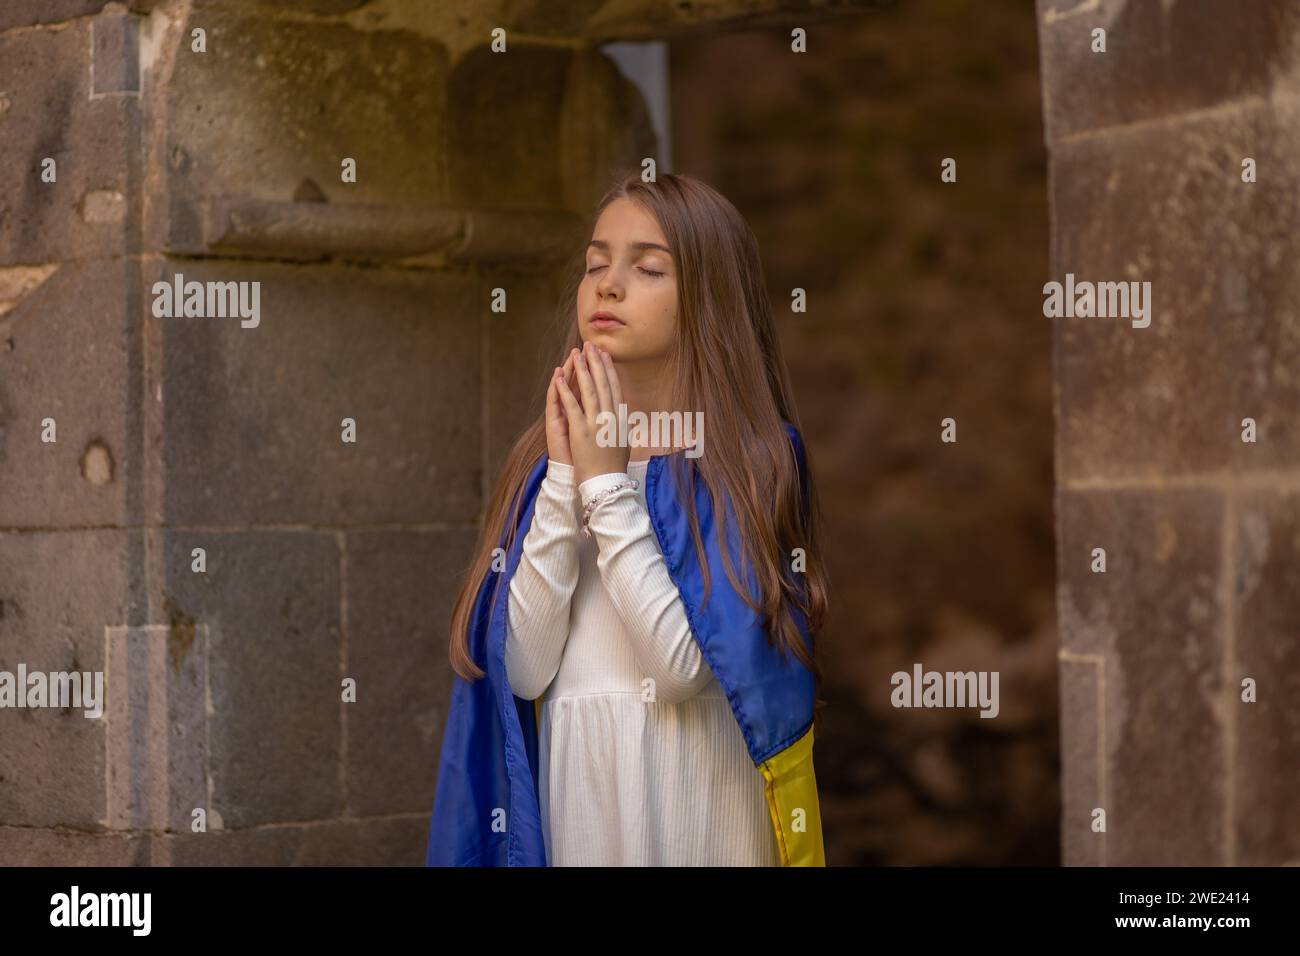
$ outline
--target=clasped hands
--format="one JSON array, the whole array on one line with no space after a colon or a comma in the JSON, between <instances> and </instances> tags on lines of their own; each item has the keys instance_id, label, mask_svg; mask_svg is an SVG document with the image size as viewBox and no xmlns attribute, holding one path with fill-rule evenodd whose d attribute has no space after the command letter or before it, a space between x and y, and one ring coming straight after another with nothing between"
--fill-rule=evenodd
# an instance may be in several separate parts
<instances>
[{"instance_id":1,"label":"clasped hands","mask_svg":"<svg viewBox=\"0 0 1300 956\"><path fill-rule=\"evenodd\" d=\"M597 437L604 420L598 417L605 411L616 418L622 401L621 388L611 355L590 343L585 343L582 349L573 349L562 367L555 368L547 391L545 422L548 457L573 466L576 484L602 474L626 472L630 456L629 448L616 442L605 445L598 442ZM617 434L617 429L606 428L606 434ZM574 395L572 380L576 380L578 395Z\"/></svg>"}]
</instances>

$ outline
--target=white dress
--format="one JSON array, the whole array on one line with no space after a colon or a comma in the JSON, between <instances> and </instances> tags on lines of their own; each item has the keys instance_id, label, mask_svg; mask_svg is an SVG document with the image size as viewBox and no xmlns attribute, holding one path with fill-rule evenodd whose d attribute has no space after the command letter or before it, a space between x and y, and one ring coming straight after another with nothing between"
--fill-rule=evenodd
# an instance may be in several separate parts
<instances>
[{"instance_id":1,"label":"white dress","mask_svg":"<svg viewBox=\"0 0 1300 956\"><path fill-rule=\"evenodd\" d=\"M720 685L701 654L660 551L645 505L646 460L629 462L628 473L596 476L575 489L573 467L549 461L518 568L510 584L505 664L512 691L523 699L543 698L539 736L540 805L548 862L554 866L778 866L779 856L762 775L750 760L740 727ZM630 476L640 485L616 492L593 511L590 539L580 535L581 510L593 495Z\"/></svg>"}]
</instances>

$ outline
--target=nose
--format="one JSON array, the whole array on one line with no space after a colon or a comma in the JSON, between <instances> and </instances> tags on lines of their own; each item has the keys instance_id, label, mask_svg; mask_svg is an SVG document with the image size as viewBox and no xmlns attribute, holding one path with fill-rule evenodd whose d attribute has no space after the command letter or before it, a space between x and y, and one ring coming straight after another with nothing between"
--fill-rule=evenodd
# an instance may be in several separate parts
<instances>
[{"instance_id":1,"label":"nose","mask_svg":"<svg viewBox=\"0 0 1300 956\"><path fill-rule=\"evenodd\" d=\"M621 291L621 286L615 281L612 278L614 271L612 267L605 269L597 284L596 291L599 298L618 298Z\"/></svg>"}]
</instances>

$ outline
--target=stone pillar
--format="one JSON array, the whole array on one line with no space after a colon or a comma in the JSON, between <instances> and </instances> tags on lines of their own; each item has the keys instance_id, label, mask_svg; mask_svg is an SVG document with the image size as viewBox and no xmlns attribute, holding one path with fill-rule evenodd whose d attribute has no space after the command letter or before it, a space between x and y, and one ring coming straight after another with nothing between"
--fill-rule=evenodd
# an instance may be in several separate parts
<instances>
[{"instance_id":1,"label":"stone pillar","mask_svg":"<svg viewBox=\"0 0 1300 956\"><path fill-rule=\"evenodd\" d=\"M1287 0L1251 0L1225 7L1210 0L1169 2L1038 0L1045 126L1051 158L1052 280L1150 282L1149 326L1122 317L1055 317L1057 509L1063 769L1063 862L1069 865L1271 865L1300 863L1300 508L1300 118L1300 7ZM1105 572L1097 571L1097 549L1104 549Z\"/></svg>"},{"instance_id":2,"label":"stone pillar","mask_svg":"<svg viewBox=\"0 0 1300 956\"><path fill-rule=\"evenodd\" d=\"M635 91L589 43L559 45L512 34L508 54L487 51L495 16L418 3L420 21L391 29L355 2L65 2L0 13L0 599L0 669L105 671L110 705L99 720L55 709L0 711L0 863L422 863L450 682L446 630L456 582L469 557L485 495L515 432L538 411L556 344L557 268L580 249L593 190L655 148ZM259 318L157 314L158 283L257 283ZM493 289L506 291L507 312L492 312ZM44 419L55 420L56 442L41 441ZM41 183L44 159L54 160L57 179ZM347 679L356 682L356 703L341 700ZM343 441L345 420L355 421L356 442Z\"/></svg>"}]
</instances>

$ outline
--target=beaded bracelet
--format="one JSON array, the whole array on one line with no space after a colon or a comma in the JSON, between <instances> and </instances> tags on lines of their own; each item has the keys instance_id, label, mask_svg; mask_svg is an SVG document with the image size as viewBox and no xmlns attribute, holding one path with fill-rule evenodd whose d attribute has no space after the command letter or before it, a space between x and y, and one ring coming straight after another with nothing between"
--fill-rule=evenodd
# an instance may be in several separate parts
<instances>
[{"instance_id":1,"label":"beaded bracelet","mask_svg":"<svg viewBox=\"0 0 1300 956\"><path fill-rule=\"evenodd\" d=\"M594 495L584 508L582 519L582 533L584 538L591 538L591 531L589 525L590 517L596 507L616 492L628 488L635 490L639 487L638 480L628 478Z\"/></svg>"}]
</instances>

